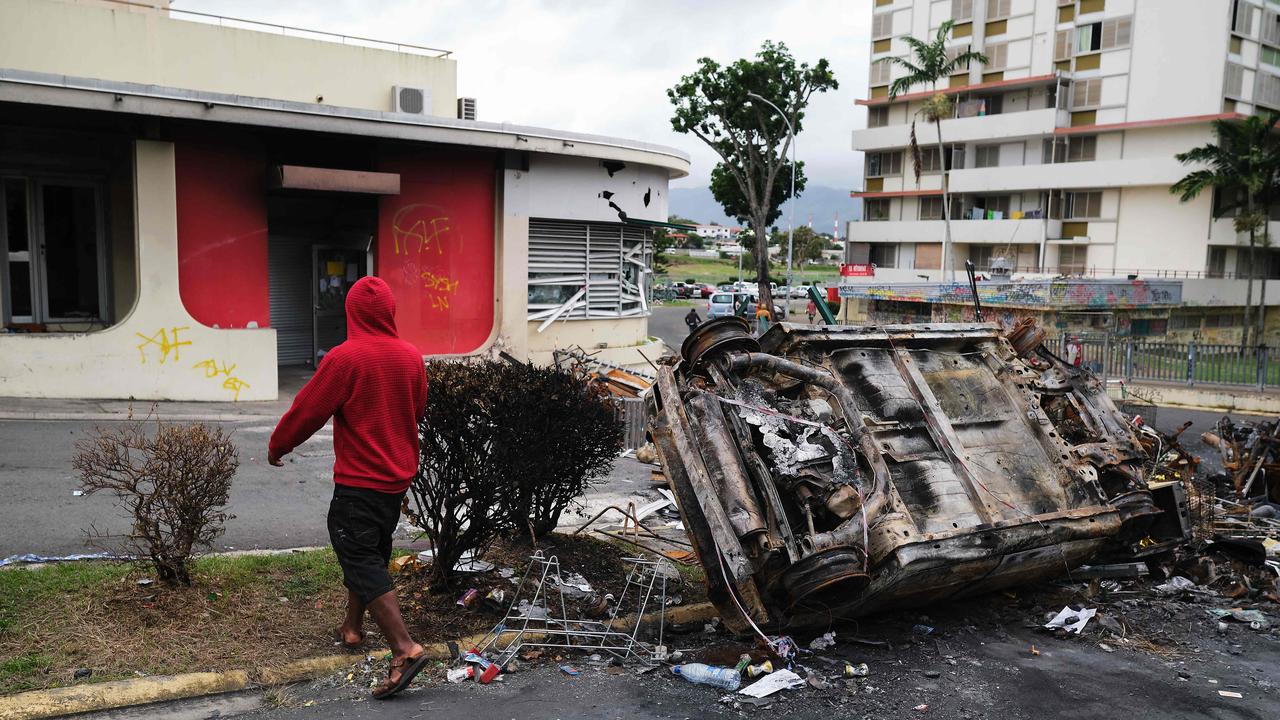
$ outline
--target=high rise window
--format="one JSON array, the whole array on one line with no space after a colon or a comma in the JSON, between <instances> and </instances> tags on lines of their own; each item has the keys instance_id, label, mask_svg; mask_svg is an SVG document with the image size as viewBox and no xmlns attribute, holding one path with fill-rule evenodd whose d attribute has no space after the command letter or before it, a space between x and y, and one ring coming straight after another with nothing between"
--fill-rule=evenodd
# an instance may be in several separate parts
<instances>
[{"instance_id":1,"label":"high rise window","mask_svg":"<svg viewBox=\"0 0 1280 720\"><path fill-rule=\"evenodd\" d=\"M889 108L886 106L869 107L868 114L868 128L886 127L889 123Z\"/></svg>"},{"instance_id":2,"label":"high rise window","mask_svg":"<svg viewBox=\"0 0 1280 720\"><path fill-rule=\"evenodd\" d=\"M1102 191L1089 191L1087 192L1073 192L1065 193L1064 199L1065 209L1065 219L1095 219L1101 217Z\"/></svg>"},{"instance_id":3,"label":"high rise window","mask_svg":"<svg viewBox=\"0 0 1280 720\"><path fill-rule=\"evenodd\" d=\"M1074 162L1091 161L1096 160L1096 152L1097 136L1082 136L1080 137L1073 137L1068 140L1066 159L1067 162Z\"/></svg>"},{"instance_id":4,"label":"high rise window","mask_svg":"<svg viewBox=\"0 0 1280 720\"><path fill-rule=\"evenodd\" d=\"M889 220L890 201L888 198L868 198L864 200L864 219L867 221L885 221Z\"/></svg>"}]
</instances>

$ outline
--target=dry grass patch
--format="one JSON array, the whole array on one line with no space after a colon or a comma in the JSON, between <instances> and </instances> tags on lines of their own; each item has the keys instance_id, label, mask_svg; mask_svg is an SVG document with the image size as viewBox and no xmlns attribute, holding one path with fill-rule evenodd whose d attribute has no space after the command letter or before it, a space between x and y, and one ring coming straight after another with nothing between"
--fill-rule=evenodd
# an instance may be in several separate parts
<instances>
[{"instance_id":1,"label":"dry grass patch","mask_svg":"<svg viewBox=\"0 0 1280 720\"><path fill-rule=\"evenodd\" d=\"M345 601L340 570L331 551L323 550L283 555L202 558L196 562L192 587L169 588L157 583L138 585L139 580L154 577L141 569L117 563L77 563L0 572L0 693L130 677L265 666L336 652L329 633L340 620ZM90 678L75 680L76 669L92 669Z\"/></svg>"}]
</instances>

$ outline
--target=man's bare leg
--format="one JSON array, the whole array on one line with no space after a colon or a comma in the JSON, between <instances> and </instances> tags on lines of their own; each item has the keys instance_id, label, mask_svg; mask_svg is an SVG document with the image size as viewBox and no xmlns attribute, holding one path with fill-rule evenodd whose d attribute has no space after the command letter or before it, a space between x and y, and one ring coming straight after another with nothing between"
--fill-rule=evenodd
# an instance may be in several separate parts
<instances>
[{"instance_id":1,"label":"man's bare leg","mask_svg":"<svg viewBox=\"0 0 1280 720\"><path fill-rule=\"evenodd\" d=\"M366 607L364 602L353 592L349 590L346 614L342 624L338 628L341 642L352 647L358 645L364 640L363 626Z\"/></svg>"},{"instance_id":2,"label":"man's bare leg","mask_svg":"<svg viewBox=\"0 0 1280 720\"><path fill-rule=\"evenodd\" d=\"M394 591L389 591L371 601L367 607L393 652L393 661L421 655L423 648L412 640L404 623L396 595Z\"/></svg>"},{"instance_id":3,"label":"man's bare leg","mask_svg":"<svg viewBox=\"0 0 1280 720\"><path fill-rule=\"evenodd\" d=\"M405 687L425 665L427 661L423 648L412 640L404 624L396 596L394 591L389 591L376 598L368 604L368 609L391 647L393 655L387 680L373 692L375 699L389 697Z\"/></svg>"}]
</instances>

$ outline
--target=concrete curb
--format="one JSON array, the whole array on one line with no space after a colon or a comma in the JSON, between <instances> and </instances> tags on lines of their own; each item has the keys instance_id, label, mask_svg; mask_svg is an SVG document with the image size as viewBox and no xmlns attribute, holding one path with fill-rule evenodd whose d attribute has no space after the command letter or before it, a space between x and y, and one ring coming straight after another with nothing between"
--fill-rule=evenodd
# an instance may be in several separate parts
<instances>
[{"instance_id":1,"label":"concrete curb","mask_svg":"<svg viewBox=\"0 0 1280 720\"><path fill-rule=\"evenodd\" d=\"M131 418L127 413L94 412L90 413L68 412L0 412L0 420L43 421L81 421L86 422L125 421ZM171 422L274 422L279 419L279 415L211 413L207 414L176 413L159 415L161 420ZM137 420L146 419L143 415L134 414L133 419Z\"/></svg>"},{"instance_id":2,"label":"concrete curb","mask_svg":"<svg viewBox=\"0 0 1280 720\"><path fill-rule=\"evenodd\" d=\"M266 666L248 670L236 670L141 678L26 692L0 697L0 720L30 720L97 711L239 691L259 686L279 685L313 679L358 663L367 655L379 656L388 652L384 647L361 654L343 654L304 659L277 666ZM706 622L718 614L711 603L695 604L667 609L666 623L671 624ZM446 643L432 643L423 647L431 660L448 660L452 656ZM457 639L458 646L467 647L481 643L484 634ZM651 614L645 620L657 620Z\"/></svg>"}]
</instances>

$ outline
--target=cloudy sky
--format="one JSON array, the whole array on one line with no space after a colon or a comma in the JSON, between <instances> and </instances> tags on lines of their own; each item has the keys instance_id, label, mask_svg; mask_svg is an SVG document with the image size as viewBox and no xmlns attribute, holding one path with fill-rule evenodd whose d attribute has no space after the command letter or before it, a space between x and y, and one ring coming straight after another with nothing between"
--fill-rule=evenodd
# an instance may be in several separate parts
<instances>
[{"instance_id":1,"label":"cloudy sky","mask_svg":"<svg viewBox=\"0 0 1280 720\"><path fill-rule=\"evenodd\" d=\"M695 67L696 58L708 56L724 63L754 53L766 38L787 43L799 61L829 59L841 88L814 98L797 147L812 183L850 190L860 182L850 145L850 131L865 119L853 100L866 94L870 13L870 0L517 0L209 0L174 0L172 7L449 49L458 63L459 95L477 97L479 118L624 137L678 147L693 156L693 175L674 186L705 185L716 156L695 138L674 133L670 127L671 107L664 91Z\"/></svg>"}]
</instances>

